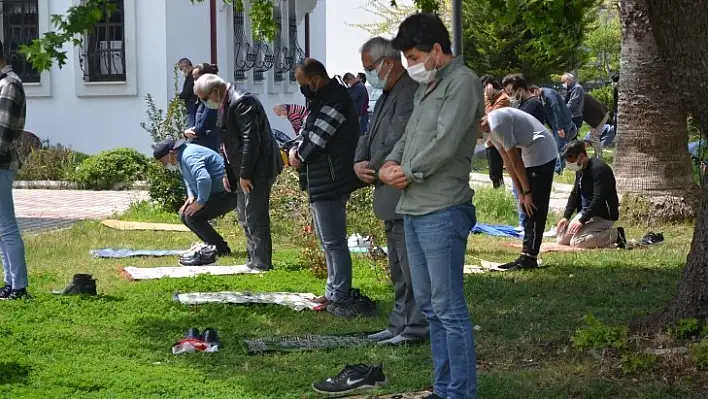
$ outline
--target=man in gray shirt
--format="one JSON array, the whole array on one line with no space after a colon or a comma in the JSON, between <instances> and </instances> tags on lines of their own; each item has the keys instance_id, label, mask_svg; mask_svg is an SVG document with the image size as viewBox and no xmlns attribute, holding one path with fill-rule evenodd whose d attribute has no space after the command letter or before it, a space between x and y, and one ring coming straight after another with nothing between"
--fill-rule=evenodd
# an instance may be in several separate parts
<instances>
[{"instance_id":1,"label":"man in gray shirt","mask_svg":"<svg viewBox=\"0 0 708 399\"><path fill-rule=\"evenodd\" d=\"M476 220L469 180L480 119L484 113L483 90L479 78L465 66L462 57L453 57L449 32L438 16L426 13L410 15L400 26L393 45L403 52L407 60L409 77L420 84L414 96L414 107L404 133L380 170L379 177L383 182L403 191L396 210L403 215L407 248L415 300L428 321L433 361L434 392L429 398L472 399L476 398L476 365L472 326L463 288L463 271L468 235Z\"/></svg>"},{"instance_id":2,"label":"man in gray shirt","mask_svg":"<svg viewBox=\"0 0 708 399\"><path fill-rule=\"evenodd\" d=\"M538 268L537 257L540 249L549 208L555 165L558 155L555 140L546 128L533 116L516 108L507 107L490 112L482 124L482 130L489 132L489 138L501 154L509 174L519 194L519 200L522 210L525 214L523 247L521 257L498 268L503 271ZM520 156L517 149L521 150Z\"/></svg>"},{"instance_id":3,"label":"man in gray shirt","mask_svg":"<svg viewBox=\"0 0 708 399\"><path fill-rule=\"evenodd\" d=\"M376 104L368 132L360 138L356 151L354 169L360 180L375 187L374 196L374 212L377 217L385 222L385 226L390 273L394 291L395 303L389 317L389 325L387 329L369 336L380 344L400 344L428 338L428 327L425 318L415 303L405 240L403 217L394 211L402 193L397 189L382 182L376 178L377 172L403 133L413 110L413 99L419 84L410 78L402 64L400 51L394 48L390 40L380 37L374 37L363 45L361 51L362 64L371 86L383 91Z\"/></svg>"}]
</instances>

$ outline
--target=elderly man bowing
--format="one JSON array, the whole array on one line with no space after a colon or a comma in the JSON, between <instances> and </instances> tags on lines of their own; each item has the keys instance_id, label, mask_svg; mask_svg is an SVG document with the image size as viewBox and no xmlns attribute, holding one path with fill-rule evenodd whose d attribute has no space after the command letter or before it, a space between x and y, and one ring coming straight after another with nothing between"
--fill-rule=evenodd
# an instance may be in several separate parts
<instances>
[{"instance_id":1,"label":"elderly man bowing","mask_svg":"<svg viewBox=\"0 0 708 399\"><path fill-rule=\"evenodd\" d=\"M256 96L243 90L213 74L204 74L195 83L195 92L208 109L221 109L218 119L221 129L222 150L226 163L226 174L224 185L226 189L237 193L237 207L240 223L244 230L247 241L248 267L262 271L266 271L272 268L272 244L269 211L269 204L271 189L283 167L283 162L264 108Z\"/></svg>"},{"instance_id":2,"label":"elderly man bowing","mask_svg":"<svg viewBox=\"0 0 708 399\"><path fill-rule=\"evenodd\" d=\"M428 338L428 327L424 316L416 305L413 293L405 241L403 218L395 210L401 194L399 190L378 180L377 175L379 169L403 133L413 110L415 93L419 85L409 77L401 62L401 53L393 47L391 41L380 37L375 37L366 42L361 49L362 64L371 86L383 91L376 104L367 134L360 138L356 151L354 169L360 180L375 186L374 199L374 211L377 217L385 222L390 272L394 290L395 300L394 306L389 316L389 325L387 329L370 336L381 344L400 344Z\"/></svg>"}]
</instances>

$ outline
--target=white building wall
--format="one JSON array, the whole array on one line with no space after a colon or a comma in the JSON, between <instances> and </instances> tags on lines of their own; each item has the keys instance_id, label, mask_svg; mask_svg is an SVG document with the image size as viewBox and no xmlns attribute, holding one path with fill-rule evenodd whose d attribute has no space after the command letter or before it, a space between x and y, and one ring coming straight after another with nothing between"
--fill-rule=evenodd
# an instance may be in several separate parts
<instances>
[{"instance_id":1,"label":"white building wall","mask_svg":"<svg viewBox=\"0 0 708 399\"><path fill-rule=\"evenodd\" d=\"M121 147L131 147L150 154L151 137L139 125L147 120L144 96L150 92L159 107L165 108L169 98L173 97L173 66L181 57L188 57L195 63L210 61L209 2L193 5L187 0L126 0L126 67L128 75L128 83L84 83L79 62L79 50L67 45L68 63L61 69L55 66L49 73L43 74L41 86L32 87L28 85L27 116L26 130L54 144L58 143L91 154L104 150ZM268 82L256 83L251 80L239 83L259 96L274 127L289 134L293 133L288 121L277 117L271 110L276 103L290 103L305 104L297 84L285 83L276 87ZM298 30L300 47L305 48L303 14L310 11L311 41L312 57L326 61L326 9L324 0L293 0L298 2L299 25ZM221 76L230 81L234 81L233 52L233 17L231 7L219 4L217 18L217 61ZM71 3L76 4L81 0L48 0L48 7L40 6L48 15L40 17L40 27L50 31L49 14L62 14ZM273 79L272 70L265 73L267 79Z\"/></svg>"},{"instance_id":2,"label":"white building wall","mask_svg":"<svg viewBox=\"0 0 708 399\"><path fill-rule=\"evenodd\" d=\"M64 48L68 56L67 64L61 69L55 66L51 71L51 92L49 96L28 98L26 130L33 132L42 139L48 139L53 143L61 143L83 152L94 153L102 150L120 147L133 147L145 152L149 151L150 139L138 124L145 119L145 94L150 92L158 103L165 103L167 96L166 86L165 54L166 42L165 31L165 0L127 0L135 5L133 15L126 14L126 30L134 29L133 58L136 62L132 68L129 61L126 66L128 74L135 78L135 95L114 95L126 86L125 84L85 84L81 78L83 73L78 62L78 50L68 45ZM39 0L48 1L50 14L62 14L71 3L66 0ZM92 89L91 96L79 96L82 86Z\"/></svg>"}]
</instances>

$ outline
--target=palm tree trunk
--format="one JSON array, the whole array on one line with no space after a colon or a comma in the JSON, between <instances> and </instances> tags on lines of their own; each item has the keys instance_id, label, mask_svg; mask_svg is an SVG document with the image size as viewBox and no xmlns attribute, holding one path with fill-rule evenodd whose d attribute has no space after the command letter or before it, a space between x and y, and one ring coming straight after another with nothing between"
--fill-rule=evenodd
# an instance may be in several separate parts
<instances>
[{"instance_id":1,"label":"palm tree trunk","mask_svg":"<svg viewBox=\"0 0 708 399\"><path fill-rule=\"evenodd\" d=\"M622 32L622 42L619 105L620 114L618 131L623 132L618 136L614 167L619 191L624 194L623 209L625 216L630 215L647 223L693 219L696 205L696 186L693 179L690 157L687 149L688 137L686 122L686 111L681 105L681 93L672 88L667 63L660 53L649 16L649 0L621 0L620 5ZM631 199L642 195L642 205Z\"/></svg>"},{"instance_id":2,"label":"palm tree trunk","mask_svg":"<svg viewBox=\"0 0 708 399\"><path fill-rule=\"evenodd\" d=\"M706 79L708 72L708 8L703 0L648 0L649 10L648 16L652 24L659 52L667 64L673 91L679 93L681 97L680 107L697 120L704 135L708 132L708 109L705 105L705 94L708 90ZM708 321L708 251L708 184L704 181L702 185L700 206L698 210L691 249L677 292L665 308L651 315L635 326L645 330L658 331L684 318L695 318Z\"/></svg>"}]
</instances>

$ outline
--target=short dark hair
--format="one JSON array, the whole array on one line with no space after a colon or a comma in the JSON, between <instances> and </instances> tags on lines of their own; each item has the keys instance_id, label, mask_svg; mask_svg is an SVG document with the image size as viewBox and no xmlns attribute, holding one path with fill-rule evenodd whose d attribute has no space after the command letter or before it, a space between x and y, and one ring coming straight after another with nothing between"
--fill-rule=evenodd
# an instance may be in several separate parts
<instances>
[{"instance_id":1,"label":"short dark hair","mask_svg":"<svg viewBox=\"0 0 708 399\"><path fill-rule=\"evenodd\" d=\"M575 140L565 145L561 153L561 156L563 159L576 158L581 154L587 155L584 142L580 140Z\"/></svg>"},{"instance_id":2,"label":"short dark hair","mask_svg":"<svg viewBox=\"0 0 708 399\"><path fill-rule=\"evenodd\" d=\"M494 77L490 75L483 75L480 79L481 82L483 87L486 87L490 83L495 90L500 90L503 88L500 84L498 80Z\"/></svg>"},{"instance_id":3,"label":"short dark hair","mask_svg":"<svg viewBox=\"0 0 708 399\"><path fill-rule=\"evenodd\" d=\"M192 66L192 63L190 59L186 58L181 58L178 62L178 64L185 64L191 66Z\"/></svg>"},{"instance_id":4,"label":"short dark hair","mask_svg":"<svg viewBox=\"0 0 708 399\"><path fill-rule=\"evenodd\" d=\"M452 54L450 33L439 16L429 13L417 13L408 17L400 24L398 32L392 43L395 48L403 52L414 49L424 52L430 52L436 42L439 44L445 54Z\"/></svg>"},{"instance_id":5,"label":"short dark hair","mask_svg":"<svg viewBox=\"0 0 708 399\"><path fill-rule=\"evenodd\" d=\"M342 79L345 81L351 80L355 79L355 76L351 73L347 72L349 73L345 73Z\"/></svg>"},{"instance_id":6,"label":"short dark hair","mask_svg":"<svg viewBox=\"0 0 708 399\"><path fill-rule=\"evenodd\" d=\"M619 81L619 75L618 73L614 73L611 77L612 81L616 83Z\"/></svg>"},{"instance_id":7,"label":"short dark hair","mask_svg":"<svg viewBox=\"0 0 708 399\"><path fill-rule=\"evenodd\" d=\"M218 74L218 67L214 64L213 64L205 62L204 63L200 63L195 66L194 65L194 69L198 69L199 70L201 74Z\"/></svg>"},{"instance_id":8,"label":"short dark hair","mask_svg":"<svg viewBox=\"0 0 708 399\"><path fill-rule=\"evenodd\" d=\"M307 78L318 77L328 79L330 79L329 75L324 65L319 61L313 58L306 58L298 67L303 73Z\"/></svg>"},{"instance_id":9,"label":"short dark hair","mask_svg":"<svg viewBox=\"0 0 708 399\"><path fill-rule=\"evenodd\" d=\"M512 74L505 76L502 82L502 86L505 87L511 84L513 89L516 90L520 89L529 90L528 82L527 81L523 74Z\"/></svg>"},{"instance_id":10,"label":"short dark hair","mask_svg":"<svg viewBox=\"0 0 708 399\"><path fill-rule=\"evenodd\" d=\"M366 83L366 75L364 73L360 72L357 75L358 79L359 79L363 82L361 83Z\"/></svg>"}]
</instances>

